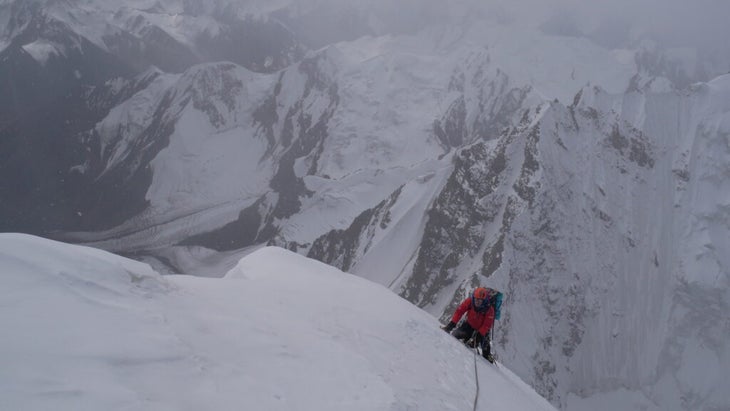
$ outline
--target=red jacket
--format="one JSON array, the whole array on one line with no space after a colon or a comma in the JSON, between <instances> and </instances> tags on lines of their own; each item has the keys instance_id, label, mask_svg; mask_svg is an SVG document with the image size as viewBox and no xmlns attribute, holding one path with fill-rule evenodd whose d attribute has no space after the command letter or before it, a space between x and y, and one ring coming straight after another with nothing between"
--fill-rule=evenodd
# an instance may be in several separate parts
<instances>
[{"instance_id":1,"label":"red jacket","mask_svg":"<svg viewBox=\"0 0 730 411\"><path fill-rule=\"evenodd\" d=\"M464 314L467 313L467 322L473 329L478 331L482 336L486 336L493 324L495 315L494 308L490 305L486 311L482 312L477 312L472 306L472 300L470 296L462 302L456 310L451 321L457 324Z\"/></svg>"}]
</instances>

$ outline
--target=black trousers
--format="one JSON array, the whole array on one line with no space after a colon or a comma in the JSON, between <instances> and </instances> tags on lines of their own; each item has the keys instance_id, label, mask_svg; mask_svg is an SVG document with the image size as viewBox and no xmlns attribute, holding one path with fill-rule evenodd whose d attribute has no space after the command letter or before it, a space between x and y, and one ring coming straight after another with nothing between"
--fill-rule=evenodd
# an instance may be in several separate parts
<instances>
[{"instance_id":1,"label":"black trousers","mask_svg":"<svg viewBox=\"0 0 730 411\"><path fill-rule=\"evenodd\" d=\"M465 342L466 342L471 338L475 331L474 328L465 321L450 334L456 338ZM491 329L484 338L477 332L476 334L477 342L482 348L483 356L487 357L486 356L490 354L491 350L490 339L491 341Z\"/></svg>"}]
</instances>

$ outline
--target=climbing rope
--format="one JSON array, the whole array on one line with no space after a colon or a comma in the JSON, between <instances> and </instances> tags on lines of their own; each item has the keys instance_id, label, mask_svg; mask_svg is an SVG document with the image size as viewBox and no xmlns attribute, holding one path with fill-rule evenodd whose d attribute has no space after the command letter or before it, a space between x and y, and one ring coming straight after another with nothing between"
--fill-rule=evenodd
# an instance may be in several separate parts
<instances>
[{"instance_id":1,"label":"climbing rope","mask_svg":"<svg viewBox=\"0 0 730 411\"><path fill-rule=\"evenodd\" d=\"M494 351L495 346L493 343L493 341L497 340L496 333L497 326L496 322L500 320L495 320L495 322L494 322L489 334L490 340L489 342L492 356L494 359L496 365L497 356L495 352Z\"/></svg>"},{"instance_id":2,"label":"climbing rope","mask_svg":"<svg viewBox=\"0 0 730 411\"><path fill-rule=\"evenodd\" d=\"M476 384L476 390L473 408L473 411L477 410L478 399L479 395L479 383L477 363L477 354L479 354L478 350L479 348L477 343L476 345L477 337L477 332L476 329L472 335L471 340L474 341L473 347L475 380ZM493 347L492 343L494 331L496 327L492 327L492 328L485 338L489 338L490 347Z\"/></svg>"},{"instance_id":3,"label":"climbing rope","mask_svg":"<svg viewBox=\"0 0 730 411\"><path fill-rule=\"evenodd\" d=\"M474 343L473 351L474 357L474 368L475 374L476 390L474 402L473 411L477 410L478 399L479 395L479 383L477 367L477 359L478 347L476 343ZM474 331L472 338L473 341L476 342L477 331Z\"/></svg>"}]
</instances>

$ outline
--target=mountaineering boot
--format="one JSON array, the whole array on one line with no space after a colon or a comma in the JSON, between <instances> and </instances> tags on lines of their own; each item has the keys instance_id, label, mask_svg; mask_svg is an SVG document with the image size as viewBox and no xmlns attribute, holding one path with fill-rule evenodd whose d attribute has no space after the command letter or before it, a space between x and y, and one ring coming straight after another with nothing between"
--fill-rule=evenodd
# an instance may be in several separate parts
<instances>
[{"instance_id":1,"label":"mountaineering boot","mask_svg":"<svg viewBox=\"0 0 730 411\"><path fill-rule=\"evenodd\" d=\"M484 358L491 363L494 364L495 360L495 359L491 352L491 344L487 343L484 347L482 353L483 358Z\"/></svg>"}]
</instances>

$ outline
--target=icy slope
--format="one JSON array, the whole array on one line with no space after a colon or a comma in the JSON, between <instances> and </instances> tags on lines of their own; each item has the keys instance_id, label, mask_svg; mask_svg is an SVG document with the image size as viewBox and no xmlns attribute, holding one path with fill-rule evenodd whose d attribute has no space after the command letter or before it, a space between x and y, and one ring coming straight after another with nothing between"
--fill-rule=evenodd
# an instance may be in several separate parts
<instances>
[{"instance_id":1,"label":"icy slope","mask_svg":"<svg viewBox=\"0 0 730 411\"><path fill-rule=\"evenodd\" d=\"M475 392L473 354L441 330L434 319L381 286L279 248L264 248L246 257L221 280L181 276L162 277L147 266L101 251L15 234L1 234L0 257L3 308L0 319L4 337L0 341L4 364L0 372L0 407L6 409L106 410L255 409L278 410L470 410ZM506 369L496 368L479 359L480 409L545 410L554 409Z\"/></svg>"}]
</instances>

